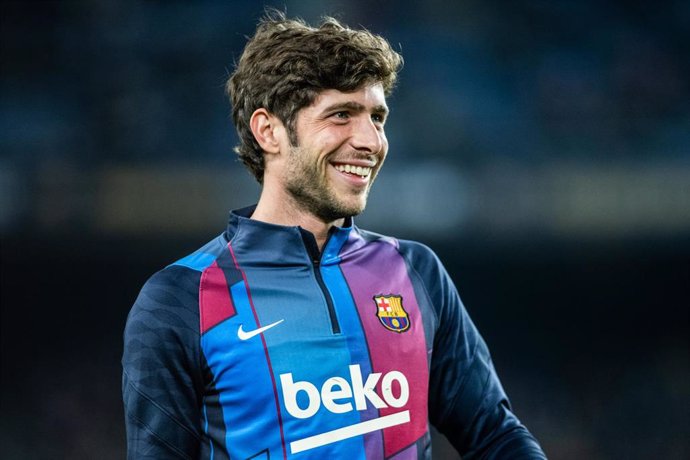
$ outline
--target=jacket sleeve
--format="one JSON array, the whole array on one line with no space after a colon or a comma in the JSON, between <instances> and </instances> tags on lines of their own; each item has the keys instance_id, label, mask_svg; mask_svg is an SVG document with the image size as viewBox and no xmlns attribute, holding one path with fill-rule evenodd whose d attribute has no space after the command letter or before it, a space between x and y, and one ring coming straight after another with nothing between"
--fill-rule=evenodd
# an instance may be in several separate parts
<instances>
[{"instance_id":1,"label":"jacket sleeve","mask_svg":"<svg viewBox=\"0 0 690 460\"><path fill-rule=\"evenodd\" d=\"M128 459L193 459L198 457L200 434L200 408L203 385L201 376L198 307L198 289L199 275L194 271L181 267L172 266L154 275L144 286L129 314L124 332L123 375L122 386L126 425Z\"/></svg>"},{"instance_id":2,"label":"jacket sleeve","mask_svg":"<svg viewBox=\"0 0 690 460\"><path fill-rule=\"evenodd\" d=\"M440 432L444 434L465 460L481 459L486 460L529 460L546 458L537 441L512 412L510 404L493 366L488 348L469 316L461 301L455 286L439 260L427 247L417 248L416 267L423 279L437 317L430 371L429 402L430 421Z\"/></svg>"}]
</instances>

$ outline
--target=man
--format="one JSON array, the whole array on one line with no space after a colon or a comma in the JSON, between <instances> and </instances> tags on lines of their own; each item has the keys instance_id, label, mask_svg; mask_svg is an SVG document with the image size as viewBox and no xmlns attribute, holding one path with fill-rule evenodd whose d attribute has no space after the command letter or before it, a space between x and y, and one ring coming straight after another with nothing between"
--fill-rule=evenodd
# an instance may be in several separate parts
<instances>
[{"instance_id":1,"label":"man","mask_svg":"<svg viewBox=\"0 0 690 460\"><path fill-rule=\"evenodd\" d=\"M257 206L232 212L227 230L198 251L157 273L146 283L129 316L125 333L123 387L130 458L194 458L431 459L429 421L444 433L465 459L545 459L537 442L512 413L483 342L462 305L452 281L434 254L424 246L363 231L353 225L352 217L363 211L369 190L386 157L388 145L384 130L388 109L385 98L393 88L402 59L384 39L363 30L352 30L328 18L316 29L273 12L261 21L227 85L241 142L236 151L263 187Z\"/></svg>"}]
</instances>

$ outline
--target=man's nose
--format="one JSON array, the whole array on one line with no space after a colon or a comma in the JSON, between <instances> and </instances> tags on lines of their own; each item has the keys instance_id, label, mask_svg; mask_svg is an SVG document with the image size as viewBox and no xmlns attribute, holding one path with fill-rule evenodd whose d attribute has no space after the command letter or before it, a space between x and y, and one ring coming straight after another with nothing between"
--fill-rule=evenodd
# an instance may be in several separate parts
<instances>
[{"instance_id":1,"label":"man's nose","mask_svg":"<svg viewBox=\"0 0 690 460\"><path fill-rule=\"evenodd\" d=\"M356 150L375 154L381 151L383 144L383 129L376 126L369 116L363 116L358 118L358 122L354 126L351 143Z\"/></svg>"}]
</instances>

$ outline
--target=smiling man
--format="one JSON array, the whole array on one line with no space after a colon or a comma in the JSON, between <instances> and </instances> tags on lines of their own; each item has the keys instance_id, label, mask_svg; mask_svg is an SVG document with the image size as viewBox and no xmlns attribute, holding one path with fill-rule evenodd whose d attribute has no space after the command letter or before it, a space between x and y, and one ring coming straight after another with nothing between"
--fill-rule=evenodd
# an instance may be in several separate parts
<instances>
[{"instance_id":1,"label":"smiling man","mask_svg":"<svg viewBox=\"0 0 690 460\"><path fill-rule=\"evenodd\" d=\"M286 225L299 225L315 235L319 247L323 246L331 225L342 226L345 218L361 213L364 209L370 187L387 154L388 146L384 130L385 119L388 112L383 86L380 82L365 82L362 87L350 92L327 89L318 94L312 104L301 109L295 121L296 146L293 144L282 121L262 107L254 111L249 123L253 134L261 148L265 163L262 195L252 218L263 221Z\"/></svg>"},{"instance_id":2,"label":"smiling man","mask_svg":"<svg viewBox=\"0 0 690 460\"><path fill-rule=\"evenodd\" d=\"M232 212L226 231L200 249L157 273L147 282L130 313L125 332L123 383L129 458L240 459L431 459L430 422L444 433L465 459L545 459L537 442L514 415L492 365L488 349L470 319L449 276L435 255L426 246L365 231L355 226L352 218L364 210L370 188L388 153L385 125L388 112L386 97L392 91L402 59L383 38L362 30L352 30L329 18L316 28L274 12L263 19L248 43L227 86L240 139L237 153L263 187L257 205Z\"/></svg>"}]
</instances>

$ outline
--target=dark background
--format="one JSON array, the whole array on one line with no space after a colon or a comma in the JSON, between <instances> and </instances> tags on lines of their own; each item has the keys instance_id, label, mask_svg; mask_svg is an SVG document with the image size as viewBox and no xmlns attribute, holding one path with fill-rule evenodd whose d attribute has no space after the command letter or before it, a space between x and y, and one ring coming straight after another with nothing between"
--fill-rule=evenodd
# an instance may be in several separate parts
<instances>
[{"instance_id":1,"label":"dark background","mask_svg":"<svg viewBox=\"0 0 690 460\"><path fill-rule=\"evenodd\" d=\"M690 8L688 2L488 1L374 1L284 2L278 6L312 21L327 13L386 36L406 57L387 130L392 150L365 212L357 221L361 227L426 242L440 255L457 284L467 308L492 349L494 360L517 413L554 459L684 459L690 457L690 385L688 307L690 271L690 75L688 68ZM1 334L0 455L3 459L124 458L124 426L120 396L121 334L128 311L142 284L153 272L192 251L221 231L228 211L256 201L259 189L231 153L236 140L222 86L263 8L264 2L3 2L0 11L1 88L0 137ZM439 437L435 458L456 458Z\"/></svg>"}]
</instances>

